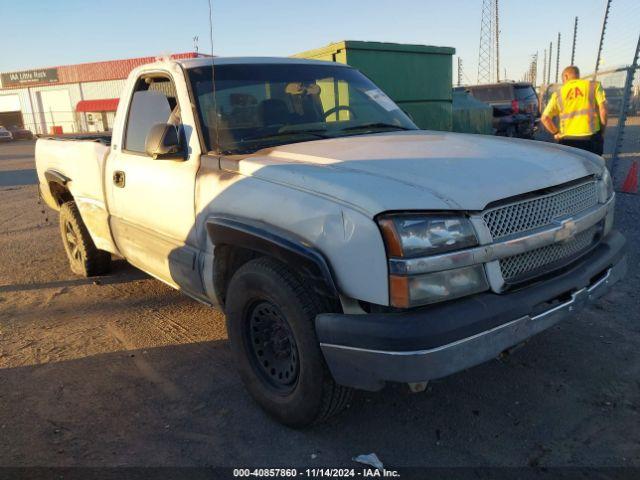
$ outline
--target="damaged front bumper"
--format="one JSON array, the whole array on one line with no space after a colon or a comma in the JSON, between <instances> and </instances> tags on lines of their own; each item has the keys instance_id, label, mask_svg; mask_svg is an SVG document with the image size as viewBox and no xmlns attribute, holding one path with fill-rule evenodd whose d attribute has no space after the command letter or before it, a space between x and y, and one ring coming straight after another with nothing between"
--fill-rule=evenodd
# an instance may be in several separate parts
<instances>
[{"instance_id":1,"label":"damaged front bumper","mask_svg":"<svg viewBox=\"0 0 640 480\"><path fill-rule=\"evenodd\" d=\"M625 240L621 234L613 231L598 246L568 269L552 278L511 293L502 294L484 293L446 303L399 313L355 315L335 314L321 314L316 319L316 329L324 357L336 382L364 390L380 390L387 381L417 383L446 376L487 361L581 309L606 293L626 272Z\"/></svg>"}]
</instances>

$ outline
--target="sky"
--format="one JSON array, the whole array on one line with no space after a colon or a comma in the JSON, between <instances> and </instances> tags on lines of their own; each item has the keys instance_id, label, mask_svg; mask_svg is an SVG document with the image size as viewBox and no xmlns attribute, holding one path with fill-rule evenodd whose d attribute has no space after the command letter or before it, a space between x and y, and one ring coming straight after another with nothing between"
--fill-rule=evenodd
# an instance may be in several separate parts
<instances>
[{"instance_id":1,"label":"sky","mask_svg":"<svg viewBox=\"0 0 640 480\"><path fill-rule=\"evenodd\" d=\"M454 47L457 52L454 58L453 75L455 80L457 56L463 60L463 83L476 83L482 0L453 0L441 1L419 0L302 0L211 0L213 5L214 54L224 56L286 56L341 40L360 40L423 44ZM193 50L193 37L198 35L200 52L210 53L208 0L113 0L100 2L87 0L0 0L0 5L6 3L0 23L4 45L0 55L0 72L141 56L152 56ZM574 17L579 16L576 62L584 72L593 70L606 0L501 0L500 5L500 51L501 75L518 81L527 69L532 54L538 53L541 60L550 41L556 42L558 32L562 33L560 65L569 64ZM640 3L636 0L614 0L603 56L603 67L630 63L640 29Z\"/></svg>"}]
</instances>

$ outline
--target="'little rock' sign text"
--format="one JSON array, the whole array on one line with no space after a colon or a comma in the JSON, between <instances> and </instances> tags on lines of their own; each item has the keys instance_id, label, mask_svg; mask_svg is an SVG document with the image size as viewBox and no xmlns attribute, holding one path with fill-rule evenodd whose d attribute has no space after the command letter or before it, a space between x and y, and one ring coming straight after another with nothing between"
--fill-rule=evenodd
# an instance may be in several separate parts
<instances>
[{"instance_id":1,"label":"'little rock' sign text","mask_svg":"<svg viewBox=\"0 0 640 480\"><path fill-rule=\"evenodd\" d=\"M41 69L7 73L2 73L1 76L2 87L20 86L22 85L27 86L31 84L39 84L56 83L59 81L58 76L58 72L56 68L50 68L46 69Z\"/></svg>"}]
</instances>

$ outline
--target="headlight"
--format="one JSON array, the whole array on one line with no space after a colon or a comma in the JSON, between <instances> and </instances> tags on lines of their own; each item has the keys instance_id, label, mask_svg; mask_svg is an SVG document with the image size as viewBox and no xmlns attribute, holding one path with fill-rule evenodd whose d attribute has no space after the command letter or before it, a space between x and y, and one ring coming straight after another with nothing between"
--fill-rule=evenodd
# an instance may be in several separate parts
<instances>
[{"instance_id":1,"label":"headlight","mask_svg":"<svg viewBox=\"0 0 640 480\"><path fill-rule=\"evenodd\" d=\"M383 233L388 253L391 257L401 257L406 258L429 255L470 247L478 244L475 233L470 221L465 217L430 215L391 215L382 217L378 221Z\"/></svg>"},{"instance_id":2,"label":"headlight","mask_svg":"<svg viewBox=\"0 0 640 480\"><path fill-rule=\"evenodd\" d=\"M610 198L613 193L614 189L612 179L607 167L605 165L601 178L598 180L599 198L600 203L604 203Z\"/></svg>"},{"instance_id":3,"label":"headlight","mask_svg":"<svg viewBox=\"0 0 640 480\"><path fill-rule=\"evenodd\" d=\"M382 232L388 255L392 259L402 262L410 258L440 254L451 251L477 246L478 242L474 229L469 219L461 216L453 216L421 214L395 214L381 217L378 221ZM394 307L405 308L448 300L480 292L488 289L483 264L461 268L416 275L389 275L390 302Z\"/></svg>"},{"instance_id":4,"label":"headlight","mask_svg":"<svg viewBox=\"0 0 640 480\"><path fill-rule=\"evenodd\" d=\"M488 286L483 265L476 265L467 267L420 275L410 276L390 276L390 299L393 306L401 308L405 308L428 304L458 298L487 290Z\"/></svg>"}]
</instances>

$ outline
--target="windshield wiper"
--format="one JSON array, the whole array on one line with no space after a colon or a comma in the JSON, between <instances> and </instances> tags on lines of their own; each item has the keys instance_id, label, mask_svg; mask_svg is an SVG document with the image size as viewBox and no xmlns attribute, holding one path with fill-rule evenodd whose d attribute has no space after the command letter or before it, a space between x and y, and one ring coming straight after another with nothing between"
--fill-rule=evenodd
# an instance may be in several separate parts
<instances>
[{"instance_id":1,"label":"windshield wiper","mask_svg":"<svg viewBox=\"0 0 640 480\"><path fill-rule=\"evenodd\" d=\"M257 136L244 138L237 141L235 146L223 152L229 155L251 153L266 148L274 147L289 143L298 143L311 140L329 138L326 136L312 131L306 132L283 132L271 134L263 136ZM279 139L291 137L291 142L284 142Z\"/></svg>"},{"instance_id":2,"label":"windshield wiper","mask_svg":"<svg viewBox=\"0 0 640 480\"><path fill-rule=\"evenodd\" d=\"M265 135L261 135L239 139L239 143L250 142L262 140L268 140L277 139L283 137L302 135L306 136L310 136L318 138L328 138L324 135L322 135L318 132L325 130L299 130L295 131L288 131L278 132L271 134Z\"/></svg>"},{"instance_id":3,"label":"windshield wiper","mask_svg":"<svg viewBox=\"0 0 640 480\"><path fill-rule=\"evenodd\" d=\"M384 122L372 122L370 123L360 124L340 129L340 131L350 131L364 129L374 129L389 128L406 131L413 130L415 128L411 128Z\"/></svg>"},{"instance_id":4,"label":"windshield wiper","mask_svg":"<svg viewBox=\"0 0 640 480\"><path fill-rule=\"evenodd\" d=\"M298 125L285 125L279 129L278 134L293 133L316 133L327 132L327 126L313 127L306 127Z\"/></svg>"}]
</instances>

